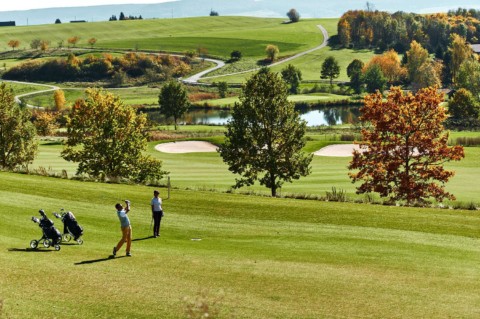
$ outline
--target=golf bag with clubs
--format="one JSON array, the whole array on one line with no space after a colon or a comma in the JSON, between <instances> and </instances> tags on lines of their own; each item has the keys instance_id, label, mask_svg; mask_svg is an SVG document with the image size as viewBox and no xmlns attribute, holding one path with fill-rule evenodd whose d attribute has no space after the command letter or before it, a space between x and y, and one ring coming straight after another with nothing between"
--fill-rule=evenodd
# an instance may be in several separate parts
<instances>
[{"instance_id":1,"label":"golf bag with clubs","mask_svg":"<svg viewBox=\"0 0 480 319\"><path fill-rule=\"evenodd\" d=\"M63 240L67 242L73 238L79 245L83 244L83 240L81 237L83 234L83 229L78 223L73 213L69 211L66 213L62 207L60 214L56 213L53 213L55 217L61 219L64 225Z\"/></svg>"},{"instance_id":2,"label":"golf bag with clubs","mask_svg":"<svg viewBox=\"0 0 480 319\"><path fill-rule=\"evenodd\" d=\"M35 250L41 242L45 248L51 247L49 246L54 246L55 250L60 250L60 245L62 237L59 231L54 227L54 223L46 216L44 210L39 211L41 218L33 217L31 218L33 222L37 223L42 230L42 237L38 240L33 239L30 243L30 247Z\"/></svg>"}]
</instances>

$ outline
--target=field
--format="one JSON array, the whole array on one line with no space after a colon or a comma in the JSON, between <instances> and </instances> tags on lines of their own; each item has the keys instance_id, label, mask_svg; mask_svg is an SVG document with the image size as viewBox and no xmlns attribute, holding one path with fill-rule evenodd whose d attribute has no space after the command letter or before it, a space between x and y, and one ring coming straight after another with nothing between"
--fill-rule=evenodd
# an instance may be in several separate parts
<instances>
[{"instance_id":1,"label":"field","mask_svg":"<svg viewBox=\"0 0 480 319\"><path fill-rule=\"evenodd\" d=\"M155 145L167 140L149 142L146 153L163 161L163 169L169 171L172 188L159 187L165 211L160 238L152 238L150 204L154 188L137 185L96 183L34 175L0 172L0 318L198 318L207 311L209 318L276 318L280 319L319 318L480 318L480 248L479 244L480 216L476 210L448 209L457 206L479 205L480 147L467 147L465 160L446 165L457 173L446 186L459 202L445 202L446 208L409 208L374 204L352 203L378 199L355 194L355 187L347 176L350 157L313 157L312 174L279 189L280 198L269 198L269 190L258 185L231 192L236 176L230 173L218 153L167 154L156 151ZM277 44L283 58L316 46L324 40L316 25L323 24L331 35L335 35L337 19L304 20L296 24L282 24L282 19L235 17L203 17L184 19L167 19L31 26L0 29L1 38L21 40L21 50L33 39L48 36L52 46L74 35L82 37L78 47L87 47L86 40L96 37L98 49L180 52L205 48L211 56L227 59L233 49L242 49L245 65L257 66L257 62L265 57L266 44ZM51 248L30 249L30 240L41 238L41 230L30 219L44 209L60 230L64 226L51 214L61 208L73 211L85 230L84 244L63 243L59 252ZM302 72L304 81L318 81L322 60L332 54L341 64L341 80L347 80L345 68L355 57L366 62L374 54L370 51L340 50L325 48L292 61ZM29 168L46 174L65 171L70 179L75 174L76 164L64 161L59 154L63 148L60 138L46 138L41 141L37 158ZM121 234L113 204L131 199L133 209L130 215L133 227L132 258L125 257L124 247L114 259L110 255ZM172 127L161 126L159 134L179 136L177 140L204 140L217 144L223 141L224 126L182 126L174 133ZM159 88L108 89L128 104L158 104ZM309 128L304 152L313 152L327 145L339 143L340 127L331 129ZM339 202L298 199L303 197L322 198L334 189L345 193L350 202ZM47 107L52 104L52 92L30 96L27 103ZM291 97L299 101L337 99L341 96L317 94ZM16 95L43 90L43 86L13 84ZM65 92L68 106L83 95L84 89L68 88ZM207 80L242 83L248 73ZM453 132L450 140L462 137L479 138L479 132ZM235 102L235 96L227 99L207 101L213 105L228 105ZM10 67L20 60L6 59L0 67ZM284 64L272 69L280 72Z\"/></svg>"},{"instance_id":2,"label":"field","mask_svg":"<svg viewBox=\"0 0 480 319\"><path fill-rule=\"evenodd\" d=\"M70 313L79 318L186 318L185 311L188 301L203 300L209 307L220 311L219 318L472 318L480 314L478 290L480 282L478 232L480 228L480 217L476 212L392 207L268 198L196 191L173 190L170 199L164 201L166 216L162 222L162 236L156 239L149 237L151 187L100 184L5 173L0 173L2 181L0 188L1 217L0 232L0 299L3 304L3 316L7 318L44 318L63 317ZM27 248L31 239L38 239L42 232L30 219L41 207L50 215L62 207L72 210L85 230L83 246L67 243L57 252L52 249L31 250ZM132 220L134 239L131 258L123 258L123 250L115 260L108 257L120 234L113 204L126 198L133 202ZM166 198L166 189L160 189L162 198Z\"/></svg>"},{"instance_id":3,"label":"field","mask_svg":"<svg viewBox=\"0 0 480 319\"><path fill-rule=\"evenodd\" d=\"M218 153L199 153L171 154L158 152L153 147L160 142L150 142L147 152L154 157L163 161L163 168L170 172L172 186L181 189L227 191L234 184L236 176L229 172ZM355 185L349 180L347 167L350 157L325 157L315 156L312 162L312 174L292 183L284 184L280 191L280 195L303 195L324 196L334 188L345 191L348 197L352 199L363 199L364 195L355 195ZM448 163L447 168L455 170L456 174L447 184L447 190L454 194L459 202L467 204L471 202L479 203L476 179L480 174L480 147L466 147L466 158L459 162ZM46 141L41 144L39 154L31 168L44 167L58 173L64 168L71 177L75 173L76 165L65 161L59 156L63 146L55 141ZM212 136L201 139L219 144L222 140L222 127L210 126L182 126L178 134L196 139L195 136ZM308 135L308 141L304 151L313 152L329 144L344 143L339 141L339 134L335 135L311 132ZM243 192L254 192L260 194L269 194L268 189L257 185L239 190ZM453 141L458 137L479 137L477 132L458 132L451 135Z\"/></svg>"},{"instance_id":4,"label":"field","mask_svg":"<svg viewBox=\"0 0 480 319\"><path fill-rule=\"evenodd\" d=\"M283 19L240 17L201 17L184 19L162 19L88 23L82 24L61 24L13 27L8 27L0 29L0 37L19 40L21 43L19 52L29 49L30 42L34 39L48 40L56 55L62 50L73 49L72 45L68 45L67 39L78 35L81 39L74 50L79 54L79 48L92 49L87 43L88 39L93 37L97 39L94 50L137 50L176 53L184 53L185 51L203 49L209 56L227 60L233 50L240 50L243 57L240 61L226 66L212 75L248 70L259 67L259 63L266 57L265 48L268 44L276 44L280 51L279 58L285 58L317 46L323 41L323 36L317 26L320 24L328 30L330 36L335 35L337 19L306 19L294 24L283 24ZM323 59L330 54L336 57L342 69L340 80L347 80L345 68L355 57L367 62L373 53L369 51L358 51L348 50L349 54L323 49L294 60L290 62L303 71L303 80L312 81L319 80L319 72ZM207 82L223 80L233 83L242 83L249 73L210 79ZM24 58L12 59L7 56L0 61L7 68L24 61ZM279 65L272 69L279 72L286 65ZM5 46L2 50L8 52L9 48Z\"/></svg>"},{"instance_id":5,"label":"field","mask_svg":"<svg viewBox=\"0 0 480 319\"><path fill-rule=\"evenodd\" d=\"M349 79L346 71L347 67L354 59L358 59L366 63L371 59L374 54L371 50L361 50L345 49L339 50L327 47L322 49L309 53L284 64L280 64L271 68L275 72L280 72L286 65L291 64L293 65L302 71L302 77L303 81L319 81L320 79L321 66L324 60L329 56L333 56L337 61L340 67L340 76L335 80L344 81L348 81ZM208 78L201 81L208 83L221 81L225 81L231 83L242 83L248 77L254 73L252 72L243 73L231 75L218 76L220 72L214 72L207 75ZM321 24L328 32L329 36L337 35L337 27L338 19L323 19L317 20L317 24ZM224 74L227 72L223 71L220 73ZM232 67L234 69L234 63Z\"/></svg>"},{"instance_id":6,"label":"field","mask_svg":"<svg viewBox=\"0 0 480 319\"><path fill-rule=\"evenodd\" d=\"M182 53L188 50L207 49L209 55L228 58L233 50L240 49L244 57L265 58L264 50L267 44L275 44L281 49L282 55L290 55L312 47L317 43L321 42L322 36L316 25L320 20L307 20L294 24L282 24L282 19L242 17L200 17L180 19L160 19L86 23L80 24L59 24L15 27L5 27L0 30L0 37L7 39L16 39L21 42L20 49L29 48L30 42L36 38L50 41L52 47L57 47L59 42L63 40L63 46L68 47L67 39L76 35L81 38L76 47L90 48L86 40L93 37L97 39L96 48L131 50L150 50ZM5 41L3 51L9 51Z\"/></svg>"}]
</instances>

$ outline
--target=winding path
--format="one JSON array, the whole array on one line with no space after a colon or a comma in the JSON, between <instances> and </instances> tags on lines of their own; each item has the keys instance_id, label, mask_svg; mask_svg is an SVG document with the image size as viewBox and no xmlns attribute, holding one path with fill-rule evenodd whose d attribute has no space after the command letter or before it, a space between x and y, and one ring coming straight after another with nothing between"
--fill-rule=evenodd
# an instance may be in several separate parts
<instances>
[{"instance_id":1,"label":"winding path","mask_svg":"<svg viewBox=\"0 0 480 319\"><path fill-rule=\"evenodd\" d=\"M246 73L254 71L261 68L256 68L244 71L207 77L202 77L205 75L224 66L226 63L220 60L210 59L205 59L218 65L214 67L201 72L190 77L182 80L182 82L190 84L198 84L200 79L209 79L216 78L233 75ZM317 25L323 35L323 41L320 45L306 51L304 51L292 56L271 64L266 67L271 67L288 62L295 59L308 54L315 51L324 48L328 44L329 36L327 30L321 25Z\"/></svg>"},{"instance_id":2,"label":"winding path","mask_svg":"<svg viewBox=\"0 0 480 319\"><path fill-rule=\"evenodd\" d=\"M216 66L212 68L205 70L187 78L180 80L184 83L189 84L199 84L199 79L207 79L216 78L233 75L246 73L254 71L260 68L256 68L244 71L208 77L203 77L207 74L212 72L225 66L225 62L221 60L207 58L205 60L216 64ZM308 50L304 51L292 56L271 64L267 67L272 67L281 64L285 63L325 47L327 45L329 37L327 30L321 25L317 25L323 35L323 41L320 45ZM60 89L60 87L52 85L41 84L30 82L15 81L5 80L0 80L5 82L43 86L48 88L44 90L31 92L15 96L15 102L20 103L20 98L32 95L42 93L53 91ZM27 104L27 107L33 108L37 108L42 109L42 107Z\"/></svg>"},{"instance_id":3,"label":"winding path","mask_svg":"<svg viewBox=\"0 0 480 319\"><path fill-rule=\"evenodd\" d=\"M27 82L8 80L0 80L3 82L14 83L31 85L47 87L47 89L38 91L30 92L15 96L15 102L19 104L21 103L21 98L24 97L35 94L43 93L53 91L60 89L60 87L52 85L42 84L31 82ZM32 108L36 108L43 109L43 107L36 106L28 104L27 103L27 107Z\"/></svg>"}]
</instances>

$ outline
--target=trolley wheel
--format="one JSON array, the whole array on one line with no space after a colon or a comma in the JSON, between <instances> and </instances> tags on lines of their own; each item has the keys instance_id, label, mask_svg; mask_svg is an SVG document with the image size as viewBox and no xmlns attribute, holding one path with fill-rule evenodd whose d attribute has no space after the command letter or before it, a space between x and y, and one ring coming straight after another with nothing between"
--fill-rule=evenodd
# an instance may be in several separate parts
<instances>
[{"instance_id":1,"label":"trolley wheel","mask_svg":"<svg viewBox=\"0 0 480 319\"><path fill-rule=\"evenodd\" d=\"M63 240L67 242L68 242L72 239L71 235L67 233L68 234L64 234L63 236Z\"/></svg>"},{"instance_id":2,"label":"trolley wheel","mask_svg":"<svg viewBox=\"0 0 480 319\"><path fill-rule=\"evenodd\" d=\"M38 241L37 240L33 240L30 242L30 246L32 249L36 249L38 245Z\"/></svg>"},{"instance_id":3,"label":"trolley wheel","mask_svg":"<svg viewBox=\"0 0 480 319\"><path fill-rule=\"evenodd\" d=\"M56 251L59 251L61 248L62 247L58 244L57 243L54 247Z\"/></svg>"},{"instance_id":4,"label":"trolley wheel","mask_svg":"<svg viewBox=\"0 0 480 319\"><path fill-rule=\"evenodd\" d=\"M49 248L51 245L51 241L49 239L45 239L43 242L43 246L46 248Z\"/></svg>"},{"instance_id":5,"label":"trolley wheel","mask_svg":"<svg viewBox=\"0 0 480 319\"><path fill-rule=\"evenodd\" d=\"M83 243L83 239L78 239L77 241L79 245L82 245Z\"/></svg>"}]
</instances>

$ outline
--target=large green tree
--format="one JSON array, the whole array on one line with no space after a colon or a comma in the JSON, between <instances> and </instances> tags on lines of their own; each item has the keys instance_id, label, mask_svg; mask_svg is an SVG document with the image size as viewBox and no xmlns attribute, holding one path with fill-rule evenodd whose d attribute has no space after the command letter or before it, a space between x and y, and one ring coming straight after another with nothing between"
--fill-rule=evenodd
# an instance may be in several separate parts
<instances>
[{"instance_id":1,"label":"large green tree","mask_svg":"<svg viewBox=\"0 0 480 319\"><path fill-rule=\"evenodd\" d=\"M10 169L20 166L26 166L33 161L37 150L36 131L34 126L30 120L31 114L29 110L21 107L15 102L14 95L12 88L4 83L0 84L0 167Z\"/></svg>"},{"instance_id":2,"label":"large green tree","mask_svg":"<svg viewBox=\"0 0 480 319\"><path fill-rule=\"evenodd\" d=\"M354 59L347 67L347 75L350 79L350 85L353 90L358 94L361 93L364 82L363 81L363 76L362 72L364 67L364 63L360 60L358 59Z\"/></svg>"},{"instance_id":3,"label":"large green tree","mask_svg":"<svg viewBox=\"0 0 480 319\"><path fill-rule=\"evenodd\" d=\"M301 151L305 144L304 137L306 130L306 123L294 109L294 105L287 100L288 92L286 84L278 74L270 72L266 69L262 69L246 81L240 96L240 103L235 104L232 115L232 119L227 125L224 144L220 146L219 152L230 171L241 176L236 181L236 188L252 185L257 181L271 190L271 195L276 197L278 188L285 182L289 182L309 174L312 155L306 155Z\"/></svg>"},{"instance_id":4,"label":"large green tree","mask_svg":"<svg viewBox=\"0 0 480 319\"><path fill-rule=\"evenodd\" d=\"M302 74L301 70L290 64L288 66L283 69L282 69L281 73L282 77L290 86L290 93L297 94L298 92L298 88L302 79Z\"/></svg>"},{"instance_id":5,"label":"large green tree","mask_svg":"<svg viewBox=\"0 0 480 319\"><path fill-rule=\"evenodd\" d=\"M379 65L375 64L371 64L366 70L363 76L363 81L366 85L367 92L372 93L373 93L378 90L378 91L383 92L386 86L387 82L387 80L383 74L383 73Z\"/></svg>"},{"instance_id":6,"label":"large green tree","mask_svg":"<svg viewBox=\"0 0 480 319\"><path fill-rule=\"evenodd\" d=\"M453 94L452 98L449 102L448 107L449 112L453 118L466 120L471 119L478 119L480 112L480 106L478 101L470 91L466 89L462 88Z\"/></svg>"},{"instance_id":7,"label":"large green tree","mask_svg":"<svg viewBox=\"0 0 480 319\"><path fill-rule=\"evenodd\" d=\"M363 182L357 189L357 193L364 193L375 192L394 201L405 201L409 204L423 202L430 197L440 201L447 199L454 199L453 195L445 191L444 185L455 173L444 168L444 164L449 161L459 160L465 156L462 146L451 147L447 145L449 136L444 130L443 123L448 116L445 109L441 105L444 96L434 87L419 90L415 95L410 93L404 94L399 87L393 87L386 100L379 92L365 97L365 104L361 109L361 119L365 125L362 131L362 139L359 151L354 151L353 158L349 165L349 170L359 170L349 174L353 182L359 181Z\"/></svg>"},{"instance_id":8,"label":"large green tree","mask_svg":"<svg viewBox=\"0 0 480 319\"><path fill-rule=\"evenodd\" d=\"M143 154L147 147L146 118L144 114L138 115L132 107L126 105L117 97L110 93L100 89L86 89L86 99L77 100L67 119L67 130L68 138L66 146L62 152L62 157L66 160L78 163L77 174L86 174L92 177L103 179L104 177L113 179L120 178L143 183L149 179L157 180L162 178L165 173L161 168L161 162Z\"/></svg>"},{"instance_id":9,"label":"large green tree","mask_svg":"<svg viewBox=\"0 0 480 319\"><path fill-rule=\"evenodd\" d=\"M188 109L190 105L185 87L180 82L174 81L170 81L162 87L161 91L159 95L159 99L160 113L168 117L173 117L175 130L177 129L177 122L185 113Z\"/></svg>"},{"instance_id":10,"label":"large green tree","mask_svg":"<svg viewBox=\"0 0 480 319\"><path fill-rule=\"evenodd\" d=\"M326 58L322 64L321 69L321 78L324 79L329 79L330 81L330 85L333 85L333 79L338 77L340 73L340 67L337 60L332 56L330 56Z\"/></svg>"},{"instance_id":11,"label":"large green tree","mask_svg":"<svg viewBox=\"0 0 480 319\"><path fill-rule=\"evenodd\" d=\"M457 90L462 88L466 89L472 93L475 99L480 100L480 63L476 60L472 59L468 59L462 63L458 72L455 84L455 87Z\"/></svg>"}]
</instances>

